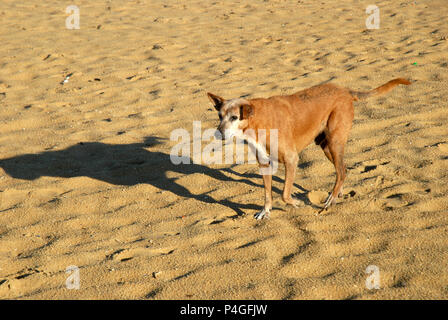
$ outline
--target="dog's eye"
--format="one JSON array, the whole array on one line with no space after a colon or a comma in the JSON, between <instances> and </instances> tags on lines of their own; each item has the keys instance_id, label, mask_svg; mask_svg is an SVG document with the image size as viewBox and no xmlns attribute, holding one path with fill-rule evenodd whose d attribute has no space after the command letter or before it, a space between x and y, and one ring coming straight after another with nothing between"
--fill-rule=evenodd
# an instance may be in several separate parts
<instances>
[{"instance_id":1,"label":"dog's eye","mask_svg":"<svg viewBox=\"0 0 448 320\"><path fill-rule=\"evenodd\" d=\"M236 116L232 116L231 119L231 121L234 121L238 119L238 117Z\"/></svg>"}]
</instances>

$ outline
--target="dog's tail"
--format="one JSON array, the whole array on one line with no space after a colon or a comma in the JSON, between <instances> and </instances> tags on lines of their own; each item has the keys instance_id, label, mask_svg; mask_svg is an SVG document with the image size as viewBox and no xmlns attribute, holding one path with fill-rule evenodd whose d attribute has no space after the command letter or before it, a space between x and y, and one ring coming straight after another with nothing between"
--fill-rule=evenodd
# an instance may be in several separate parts
<instances>
[{"instance_id":1,"label":"dog's tail","mask_svg":"<svg viewBox=\"0 0 448 320\"><path fill-rule=\"evenodd\" d=\"M400 84L409 85L411 84L411 82L405 79L401 78L396 78L377 88L370 91L365 92L361 92L350 90L350 94L353 96L354 100L364 100L370 97L380 95L388 92L398 85Z\"/></svg>"}]
</instances>

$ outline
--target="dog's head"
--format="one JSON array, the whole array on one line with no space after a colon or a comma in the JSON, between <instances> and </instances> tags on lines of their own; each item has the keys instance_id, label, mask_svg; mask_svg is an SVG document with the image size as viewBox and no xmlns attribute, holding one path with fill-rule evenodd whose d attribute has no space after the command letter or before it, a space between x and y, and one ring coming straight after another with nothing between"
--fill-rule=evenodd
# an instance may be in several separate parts
<instances>
[{"instance_id":1,"label":"dog's head","mask_svg":"<svg viewBox=\"0 0 448 320\"><path fill-rule=\"evenodd\" d=\"M220 123L218 127L218 131L220 132L222 139L230 139L234 136L243 131L248 127L248 120L253 114L253 107L249 101L245 99L241 98L231 99L227 100L211 93L207 93L209 98L218 112Z\"/></svg>"}]
</instances>

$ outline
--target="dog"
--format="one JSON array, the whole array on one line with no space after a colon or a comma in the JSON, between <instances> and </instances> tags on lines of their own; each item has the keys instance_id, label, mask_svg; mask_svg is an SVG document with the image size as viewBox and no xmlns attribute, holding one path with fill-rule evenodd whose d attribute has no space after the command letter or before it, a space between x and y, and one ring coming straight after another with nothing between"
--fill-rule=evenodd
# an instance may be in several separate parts
<instances>
[{"instance_id":1,"label":"dog","mask_svg":"<svg viewBox=\"0 0 448 320\"><path fill-rule=\"evenodd\" d=\"M210 92L206 93L218 112L220 123L217 129L223 139L229 139L238 134L256 149L260 149L260 142L255 135L246 133L263 129L267 130L267 138L264 146L269 154L270 147L269 130L277 129L277 161L285 165L285 180L282 198L285 203L297 208L300 201L291 197L291 191L296 172L300 152L313 141L322 148L325 155L334 166L336 170L336 181L333 189L319 213L335 203L337 198L342 196L342 186L346 176L346 167L343 160L344 150L349 134L354 116L353 102L387 93L399 84L410 85L411 81L401 78L396 78L377 88L367 92L358 92L329 83L318 85L289 95L250 99L240 98L227 100ZM272 174L262 174L265 192L265 201L263 210L255 214L256 219L268 218L272 207ZM266 166L266 162L262 165L257 157L260 167Z\"/></svg>"}]
</instances>

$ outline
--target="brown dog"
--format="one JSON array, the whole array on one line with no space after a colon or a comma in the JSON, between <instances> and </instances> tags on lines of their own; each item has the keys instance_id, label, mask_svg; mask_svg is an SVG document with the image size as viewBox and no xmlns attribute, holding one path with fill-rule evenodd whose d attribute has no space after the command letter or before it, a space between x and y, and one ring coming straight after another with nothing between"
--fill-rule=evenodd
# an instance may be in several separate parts
<instances>
[{"instance_id":1,"label":"brown dog","mask_svg":"<svg viewBox=\"0 0 448 320\"><path fill-rule=\"evenodd\" d=\"M220 123L218 130L227 140L239 132L243 133L242 137L259 150L257 136L247 135L248 129L252 132L263 129L267 130L267 138L264 147L269 154L270 147L269 130L278 129L278 155L276 161L284 163L286 175L282 199L287 204L298 207L298 200L291 198L291 191L298 163L298 154L313 141L322 148L327 158L334 164L336 171L336 183L322 210L326 209L335 202L337 197L342 195L342 187L346 174L346 168L343 161L344 149L351 128L354 115L353 101L360 100L385 93L400 84L408 85L412 83L399 77L369 92L359 92L329 84L318 85L286 96L275 96L268 98L256 98L247 100L240 98L227 100L210 93L208 95L219 115ZM268 216L272 207L272 174L263 174L265 190L265 208L254 216L257 220Z\"/></svg>"}]
</instances>

